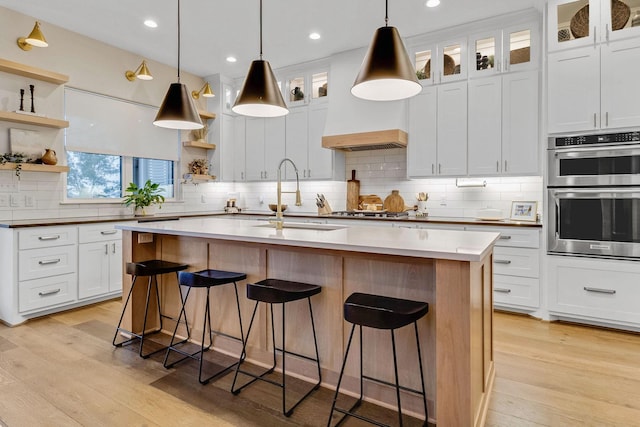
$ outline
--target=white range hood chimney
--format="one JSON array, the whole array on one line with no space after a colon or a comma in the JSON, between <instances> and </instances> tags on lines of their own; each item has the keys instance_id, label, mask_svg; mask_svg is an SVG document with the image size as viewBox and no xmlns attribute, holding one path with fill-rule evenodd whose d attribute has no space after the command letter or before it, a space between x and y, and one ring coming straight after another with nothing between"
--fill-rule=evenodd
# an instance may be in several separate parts
<instances>
[{"instance_id":1,"label":"white range hood chimney","mask_svg":"<svg viewBox=\"0 0 640 427\"><path fill-rule=\"evenodd\" d=\"M407 101L367 101L354 97L350 91L366 52L364 48L337 54L331 57L331 64L329 76L328 109L322 147L350 151L402 147L407 147Z\"/></svg>"}]
</instances>

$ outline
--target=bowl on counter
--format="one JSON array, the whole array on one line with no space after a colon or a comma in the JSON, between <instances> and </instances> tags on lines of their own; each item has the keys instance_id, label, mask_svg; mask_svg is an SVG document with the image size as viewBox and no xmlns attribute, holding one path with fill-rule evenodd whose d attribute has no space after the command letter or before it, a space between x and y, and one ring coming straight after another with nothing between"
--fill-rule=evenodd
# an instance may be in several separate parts
<instances>
[{"instance_id":1,"label":"bowl on counter","mask_svg":"<svg viewBox=\"0 0 640 427\"><path fill-rule=\"evenodd\" d=\"M275 204L269 204L270 211L277 212L277 204L273 203ZM283 212L287 209L287 205L285 204L281 204L281 211Z\"/></svg>"}]
</instances>

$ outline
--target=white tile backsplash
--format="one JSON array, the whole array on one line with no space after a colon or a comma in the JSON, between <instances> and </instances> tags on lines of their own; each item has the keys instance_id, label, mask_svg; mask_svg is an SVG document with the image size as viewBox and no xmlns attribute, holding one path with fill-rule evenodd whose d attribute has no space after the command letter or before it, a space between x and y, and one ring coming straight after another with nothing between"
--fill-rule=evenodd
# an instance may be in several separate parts
<instances>
[{"instance_id":1,"label":"white tile backsplash","mask_svg":"<svg viewBox=\"0 0 640 427\"><path fill-rule=\"evenodd\" d=\"M475 217L477 209L488 208L502 209L504 216L509 216L512 200L529 200L538 202L538 210L542 211L543 189L542 177L486 177L487 186L483 188L457 188L455 178L407 179L405 148L394 149L352 152L346 154L346 176L350 177L352 169L356 170L361 185L360 194L378 194L383 200L394 189L398 190L408 206L416 204L416 194L421 191L429 194L428 207L430 216ZM18 195L19 207L0 206L0 220L122 215L131 213L131 209L116 203L61 203L64 197L64 181L62 175L50 173L23 173L19 181L12 171L0 171L0 195ZM238 207L252 211L269 212L268 203L276 203L276 183L272 182L224 183L216 182L195 184L185 183L180 185L178 201L165 203L160 212L169 213L221 211L230 197L236 197ZM301 207L294 206L295 194L283 194L283 203L287 203L289 212L310 213L318 212L315 203L316 193L324 194L335 212L346 209L346 181L301 181L300 186L303 203ZM282 184L285 191L295 191L295 182L288 181ZM25 196L33 196L35 207L25 207Z\"/></svg>"}]
</instances>

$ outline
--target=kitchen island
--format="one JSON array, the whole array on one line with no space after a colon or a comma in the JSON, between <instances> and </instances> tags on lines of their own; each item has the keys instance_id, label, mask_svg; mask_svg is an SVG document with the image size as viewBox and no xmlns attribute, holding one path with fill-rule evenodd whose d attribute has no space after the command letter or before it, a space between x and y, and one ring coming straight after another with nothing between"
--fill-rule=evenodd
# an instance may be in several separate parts
<instances>
[{"instance_id":1,"label":"kitchen island","mask_svg":"<svg viewBox=\"0 0 640 427\"><path fill-rule=\"evenodd\" d=\"M430 304L429 314L419 321L430 421L442 426L483 426L494 376L492 304L492 252L498 233L408 229L285 223L284 230L277 230L266 221L240 221L212 218L196 218L174 221L119 225L123 232L123 262L160 258L169 261L188 263L191 271L213 268L247 273L249 283L269 277L318 284L324 289L313 300L324 385L335 387L350 325L343 321L342 306L347 296L356 291L426 301ZM391 382L393 377L389 334L385 331L365 330L364 371ZM310 354L313 345L311 335L298 333L311 326L304 306L287 309L287 345L292 351ZM396 333L401 347L407 349L399 354L400 383L413 389L419 388L416 352L411 327ZM239 331L234 313L233 290L220 288L212 296L214 328L238 337ZM257 364L269 362L270 344L266 309L261 307L259 326L263 332L253 335L249 345L249 359ZM161 280L163 309L177 314L180 303L174 276L166 275ZM144 289L137 289L133 296L134 303L125 318L133 329L141 328L144 303ZM386 386L366 384L365 395L373 401L395 405L395 390ZM313 378L313 366L306 361L287 357L287 368L302 377ZM204 305L194 297L189 303L190 323L196 330L192 336L198 336ZM357 393L357 364L355 356L347 366L343 389ZM419 399L408 393L403 395L403 409L421 414ZM238 345L230 340L215 342L216 347L238 354ZM253 303L242 298L242 319L249 319ZM128 292L130 278L125 276L123 294ZM164 327L168 332L174 325L165 321Z\"/></svg>"}]
</instances>

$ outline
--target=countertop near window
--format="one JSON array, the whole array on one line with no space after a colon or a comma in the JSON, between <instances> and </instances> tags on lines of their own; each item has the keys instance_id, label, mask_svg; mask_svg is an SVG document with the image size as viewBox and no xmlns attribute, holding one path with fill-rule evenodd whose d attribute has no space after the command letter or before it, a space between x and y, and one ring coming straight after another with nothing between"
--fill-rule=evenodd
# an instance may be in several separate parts
<instances>
[{"instance_id":1,"label":"countertop near window","mask_svg":"<svg viewBox=\"0 0 640 427\"><path fill-rule=\"evenodd\" d=\"M221 211L208 212L170 213L158 214L146 217L138 217L131 215L82 217L70 218L38 219L6 221L0 223L0 228L16 228L50 226L72 225L98 223L131 221L146 222L179 220L181 218L228 215L229 216L257 216L272 217L276 214L270 214L263 211L249 211L231 215ZM391 218L368 217L322 216L310 213L287 213L284 218L297 218L326 219L330 221L333 219L350 220L382 221L399 223L434 224L479 225L523 227L531 227L538 228L542 227L542 222L529 222L505 220L484 220L460 217L417 217Z\"/></svg>"}]
</instances>

